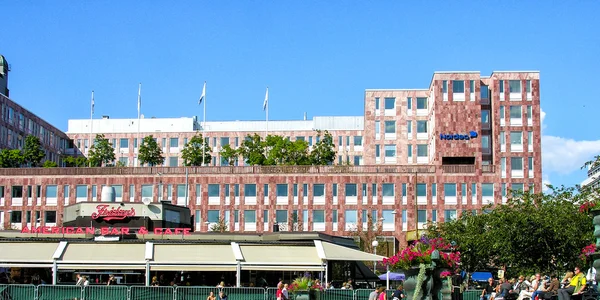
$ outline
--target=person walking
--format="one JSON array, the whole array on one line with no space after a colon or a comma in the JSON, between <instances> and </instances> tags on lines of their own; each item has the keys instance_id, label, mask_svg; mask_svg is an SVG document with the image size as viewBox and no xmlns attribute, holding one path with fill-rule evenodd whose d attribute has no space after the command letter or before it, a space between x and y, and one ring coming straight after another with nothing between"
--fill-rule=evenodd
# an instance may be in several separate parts
<instances>
[{"instance_id":1,"label":"person walking","mask_svg":"<svg viewBox=\"0 0 600 300\"><path fill-rule=\"evenodd\" d=\"M377 300L377 299L379 292L379 287L376 287L370 294L368 300Z\"/></svg>"}]
</instances>

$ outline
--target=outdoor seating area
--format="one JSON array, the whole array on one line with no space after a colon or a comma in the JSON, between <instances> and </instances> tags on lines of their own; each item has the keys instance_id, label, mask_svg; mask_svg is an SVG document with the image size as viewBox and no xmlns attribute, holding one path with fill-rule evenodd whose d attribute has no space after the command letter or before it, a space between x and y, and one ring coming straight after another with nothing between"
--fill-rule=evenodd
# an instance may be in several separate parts
<instances>
[{"instance_id":1,"label":"outdoor seating area","mask_svg":"<svg viewBox=\"0 0 600 300\"><path fill-rule=\"evenodd\" d=\"M112 300L116 299L131 300L188 300L205 299L211 291L216 293L221 290L216 287L186 287L182 286L172 287L121 286L89 286L83 287L71 285L67 286L63 285L0 285L0 299L23 300L45 300L68 299L95 300ZM226 287L222 290L228 295L228 299L259 300L276 300L276 288L244 288ZM367 300L373 289L358 289L354 290L336 289L328 289L319 293L318 300ZM463 300L478 300L482 290L468 290L463 293ZM387 291L389 300L393 290L393 289Z\"/></svg>"}]
</instances>

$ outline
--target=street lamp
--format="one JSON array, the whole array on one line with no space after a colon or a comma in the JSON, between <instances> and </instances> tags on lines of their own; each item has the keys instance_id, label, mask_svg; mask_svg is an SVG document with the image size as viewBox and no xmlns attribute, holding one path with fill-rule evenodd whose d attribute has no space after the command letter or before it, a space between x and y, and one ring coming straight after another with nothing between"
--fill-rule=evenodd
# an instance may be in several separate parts
<instances>
[{"instance_id":1,"label":"street lamp","mask_svg":"<svg viewBox=\"0 0 600 300\"><path fill-rule=\"evenodd\" d=\"M374 254L377 255L377 248L379 244L377 240L374 240L372 243L372 245L374 249ZM374 261L374 265L373 272L375 272L376 271L377 261Z\"/></svg>"}]
</instances>

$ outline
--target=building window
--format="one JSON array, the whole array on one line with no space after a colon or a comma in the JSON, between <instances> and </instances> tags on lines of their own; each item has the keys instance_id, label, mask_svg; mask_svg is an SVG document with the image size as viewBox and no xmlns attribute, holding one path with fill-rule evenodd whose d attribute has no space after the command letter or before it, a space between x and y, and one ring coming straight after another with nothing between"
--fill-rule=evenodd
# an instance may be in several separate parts
<instances>
[{"instance_id":1,"label":"building window","mask_svg":"<svg viewBox=\"0 0 600 300\"><path fill-rule=\"evenodd\" d=\"M173 148L177 148L179 146L178 143L178 138L170 138L170 147Z\"/></svg>"},{"instance_id":2,"label":"building window","mask_svg":"<svg viewBox=\"0 0 600 300\"><path fill-rule=\"evenodd\" d=\"M456 220L457 216L457 211L455 210L445 210L444 213L444 217L446 222Z\"/></svg>"},{"instance_id":3,"label":"building window","mask_svg":"<svg viewBox=\"0 0 600 300\"><path fill-rule=\"evenodd\" d=\"M480 88L480 95L481 99L488 99L489 97L489 87L485 85L481 85Z\"/></svg>"},{"instance_id":4,"label":"building window","mask_svg":"<svg viewBox=\"0 0 600 300\"><path fill-rule=\"evenodd\" d=\"M532 119L532 106L530 105L528 105L526 109L527 109L526 113L527 115L527 119L530 120Z\"/></svg>"},{"instance_id":5,"label":"building window","mask_svg":"<svg viewBox=\"0 0 600 300\"><path fill-rule=\"evenodd\" d=\"M279 223L287 223L288 217L288 211L286 210L276 210L276 222Z\"/></svg>"},{"instance_id":6,"label":"building window","mask_svg":"<svg viewBox=\"0 0 600 300\"><path fill-rule=\"evenodd\" d=\"M501 191L502 197L506 197L507 193L506 183L502 183L501 187Z\"/></svg>"},{"instance_id":7,"label":"building window","mask_svg":"<svg viewBox=\"0 0 600 300\"><path fill-rule=\"evenodd\" d=\"M245 197L256 197L256 184L245 184L244 187L244 191Z\"/></svg>"},{"instance_id":8,"label":"building window","mask_svg":"<svg viewBox=\"0 0 600 300\"><path fill-rule=\"evenodd\" d=\"M119 144L120 144L120 148L128 148L128 142L129 140L125 138L121 138Z\"/></svg>"},{"instance_id":9,"label":"building window","mask_svg":"<svg viewBox=\"0 0 600 300\"><path fill-rule=\"evenodd\" d=\"M407 195L407 188L406 183L402 183L402 197L406 197Z\"/></svg>"},{"instance_id":10,"label":"building window","mask_svg":"<svg viewBox=\"0 0 600 300\"><path fill-rule=\"evenodd\" d=\"M448 183L444 184L444 195L448 197L456 197L457 192L456 185L455 183Z\"/></svg>"},{"instance_id":11,"label":"building window","mask_svg":"<svg viewBox=\"0 0 600 300\"><path fill-rule=\"evenodd\" d=\"M482 148L484 149L488 149L490 148L489 137L488 135L482 135L481 142L482 140Z\"/></svg>"},{"instance_id":12,"label":"building window","mask_svg":"<svg viewBox=\"0 0 600 300\"><path fill-rule=\"evenodd\" d=\"M394 188L394 184L392 183L383 183L382 186L382 196L385 197L393 197L395 193Z\"/></svg>"},{"instance_id":13,"label":"building window","mask_svg":"<svg viewBox=\"0 0 600 300\"><path fill-rule=\"evenodd\" d=\"M428 145L426 144L420 144L418 145L417 146L417 157L427 157L428 155Z\"/></svg>"},{"instance_id":14,"label":"building window","mask_svg":"<svg viewBox=\"0 0 600 300\"><path fill-rule=\"evenodd\" d=\"M337 223L338 221L338 213L337 209L334 209L332 212L332 219L333 223Z\"/></svg>"},{"instance_id":15,"label":"building window","mask_svg":"<svg viewBox=\"0 0 600 300\"><path fill-rule=\"evenodd\" d=\"M375 121L375 132L376 134L380 134L380 121Z\"/></svg>"},{"instance_id":16,"label":"building window","mask_svg":"<svg viewBox=\"0 0 600 300\"><path fill-rule=\"evenodd\" d=\"M346 196L351 197L356 197L357 195L357 185L355 184L345 184L346 194Z\"/></svg>"},{"instance_id":17,"label":"building window","mask_svg":"<svg viewBox=\"0 0 600 300\"><path fill-rule=\"evenodd\" d=\"M511 141L511 145L522 145L522 132L520 131L511 131L510 136Z\"/></svg>"},{"instance_id":18,"label":"building window","mask_svg":"<svg viewBox=\"0 0 600 300\"><path fill-rule=\"evenodd\" d=\"M69 197L69 185L64 185L63 189L63 193L64 199L68 199ZM4 192L3 194L2 192L0 197L4 197Z\"/></svg>"},{"instance_id":19,"label":"building window","mask_svg":"<svg viewBox=\"0 0 600 300\"><path fill-rule=\"evenodd\" d=\"M531 146L533 145L533 133L532 131L528 131L528 145Z\"/></svg>"},{"instance_id":20,"label":"building window","mask_svg":"<svg viewBox=\"0 0 600 300\"><path fill-rule=\"evenodd\" d=\"M423 109L427 109L428 107L428 103L427 98L423 97L417 97L417 109L419 110Z\"/></svg>"},{"instance_id":21,"label":"building window","mask_svg":"<svg viewBox=\"0 0 600 300\"><path fill-rule=\"evenodd\" d=\"M418 183L416 186L416 192L418 197L426 197L427 195L427 184L423 183Z\"/></svg>"},{"instance_id":22,"label":"building window","mask_svg":"<svg viewBox=\"0 0 600 300\"><path fill-rule=\"evenodd\" d=\"M494 184L492 183L482 183L482 188L481 186L482 192L482 197L493 197L494 195Z\"/></svg>"},{"instance_id":23,"label":"building window","mask_svg":"<svg viewBox=\"0 0 600 300\"><path fill-rule=\"evenodd\" d=\"M354 165L357 166L362 164L360 163L362 160L362 156L354 156Z\"/></svg>"},{"instance_id":24,"label":"building window","mask_svg":"<svg viewBox=\"0 0 600 300\"><path fill-rule=\"evenodd\" d=\"M499 83L499 91L500 93L504 93L504 80L500 80Z\"/></svg>"},{"instance_id":25,"label":"building window","mask_svg":"<svg viewBox=\"0 0 600 300\"><path fill-rule=\"evenodd\" d=\"M408 121L407 124L407 133L410 135L412 132L412 121Z\"/></svg>"},{"instance_id":26,"label":"building window","mask_svg":"<svg viewBox=\"0 0 600 300\"><path fill-rule=\"evenodd\" d=\"M346 210L344 214L345 214L345 223L348 224L353 224L357 223L357 211L355 210Z\"/></svg>"},{"instance_id":27,"label":"building window","mask_svg":"<svg viewBox=\"0 0 600 300\"><path fill-rule=\"evenodd\" d=\"M244 222L247 223L256 223L256 211L254 210L244 210Z\"/></svg>"},{"instance_id":28,"label":"building window","mask_svg":"<svg viewBox=\"0 0 600 300\"><path fill-rule=\"evenodd\" d=\"M208 187L208 196L211 197L220 197L220 185L218 184L209 184Z\"/></svg>"},{"instance_id":29,"label":"building window","mask_svg":"<svg viewBox=\"0 0 600 300\"><path fill-rule=\"evenodd\" d=\"M394 145L385 145L385 157L395 157L396 155L396 146Z\"/></svg>"},{"instance_id":30,"label":"building window","mask_svg":"<svg viewBox=\"0 0 600 300\"><path fill-rule=\"evenodd\" d=\"M169 166L172 167L177 167L178 165L178 157L176 156L173 156L169 157Z\"/></svg>"},{"instance_id":31,"label":"building window","mask_svg":"<svg viewBox=\"0 0 600 300\"><path fill-rule=\"evenodd\" d=\"M523 161L522 157L511 157L511 170L514 171L522 171L523 169Z\"/></svg>"},{"instance_id":32,"label":"building window","mask_svg":"<svg viewBox=\"0 0 600 300\"><path fill-rule=\"evenodd\" d=\"M419 210L418 209L417 214L418 223L426 223L427 221L427 211L425 210Z\"/></svg>"},{"instance_id":33,"label":"building window","mask_svg":"<svg viewBox=\"0 0 600 300\"><path fill-rule=\"evenodd\" d=\"M521 106L510 106L510 118L513 119L518 119L522 118L522 113Z\"/></svg>"},{"instance_id":34,"label":"building window","mask_svg":"<svg viewBox=\"0 0 600 300\"><path fill-rule=\"evenodd\" d=\"M377 97L375 99L375 109L378 110L380 109L380 99L381 98Z\"/></svg>"},{"instance_id":35,"label":"building window","mask_svg":"<svg viewBox=\"0 0 600 300\"><path fill-rule=\"evenodd\" d=\"M506 141L505 132L503 131L500 132L500 138L499 136L500 142L501 145L505 145L506 143Z\"/></svg>"},{"instance_id":36,"label":"building window","mask_svg":"<svg viewBox=\"0 0 600 300\"><path fill-rule=\"evenodd\" d=\"M442 91L444 94L447 93L447 86L448 88L447 82L448 81L444 80L442 82Z\"/></svg>"},{"instance_id":37,"label":"building window","mask_svg":"<svg viewBox=\"0 0 600 300\"><path fill-rule=\"evenodd\" d=\"M314 210L312 211L313 217L313 223L324 223L325 221L325 217L324 210ZM306 219L305 222L307 221Z\"/></svg>"},{"instance_id":38,"label":"building window","mask_svg":"<svg viewBox=\"0 0 600 300\"><path fill-rule=\"evenodd\" d=\"M87 198L87 193L88 189L86 185L77 185L76 188L76 197L79 198Z\"/></svg>"},{"instance_id":39,"label":"building window","mask_svg":"<svg viewBox=\"0 0 600 300\"><path fill-rule=\"evenodd\" d=\"M276 196L279 197L287 197L288 195L288 185L286 184L277 184L276 187Z\"/></svg>"},{"instance_id":40,"label":"building window","mask_svg":"<svg viewBox=\"0 0 600 300\"><path fill-rule=\"evenodd\" d=\"M220 211L218 210L208 210L207 213L207 221L211 223L218 223L220 218Z\"/></svg>"},{"instance_id":41,"label":"building window","mask_svg":"<svg viewBox=\"0 0 600 300\"><path fill-rule=\"evenodd\" d=\"M489 116L489 110L482 110L481 119L482 124L488 124L488 127L486 128L489 128L489 121L490 123Z\"/></svg>"},{"instance_id":42,"label":"building window","mask_svg":"<svg viewBox=\"0 0 600 300\"><path fill-rule=\"evenodd\" d=\"M533 157L528 157L528 168L530 173L532 173L534 169L533 162ZM532 176L531 174L530 177Z\"/></svg>"},{"instance_id":43,"label":"building window","mask_svg":"<svg viewBox=\"0 0 600 300\"><path fill-rule=\"evenodd\" d=\"M427 133L427 121L419 120L417 122L417 133Z\"/></svg>"},{"instance_id":44,"label":"building window","mask_svg":"<svg viewBox=\"0 0 600 300\"><path fill-rule=\"evenodd\" d=\"M142 185L141 190L142 197L144 198L149 197L147 198L152 198L153 196L153 185Z\"/></svg>"},{"instance_id":45,"label":"building window","mask_svg":"<svg viewBox=\"0 0 600 300\"><path fill-rule=\"evenodd\" d=\"M55 185L47 185L46 188L46 198L56 198L57 196L57 186Z\"/></svg>"},{"instance_id":46,"label":"building window","mask_svg":"<svg viewBox=\"0 0 600 300\"><path fill-rule=\"evenodd\" d=\"M354 136L354 146L362 146L362 136Z\"/></svg>"},{"instance_id":47,"label":"building window","mask_svg":"<svg viewBox=\"0 0 600 300\"><path fill-rule=\"evenodd\" d=\"M460 81L454 80L453 83L453 93L463 93L465 92L464 81Z\"/></svg>"},{"instance_id":48,"label":"building window","mask_svg":"<svg viewBox=\"0 0 600 300\"><path fill-rule=\"evenodd\" d=\"M324 197L325 195L325 185L323 184L313 184L313 197Z\"/></svg>"},{"instance_id":49,"label":"building window","mask_svg":"<svg viewBox=\"0 0 600 300\"><path fill-rule=\"evenodd\" d=\"M45 214L45 223L56 223L57 219L57 216L56 211L46 211Z\"/></svg>"},{"instance_id":50,"label":"building window","mask_svg":"<svg viewBox=\"0 0 600 300\"><path fill-rule=\"evenodd\" d=\"M21 223L22 221L22 211L12 211L11 214L11 223Z\"/></svg>"},{"instance_id":51,"label":"building window","mask_svg":"<svg viewBox=\"0 0 600 300\"><path fill-rule=\"evenodd\" d=\"M436 197L437 195L437 184L435 183L433 183L431 187L432 197Z\"/></svg>"},{"instance_id":52,"label":"building window","mask_svg":"<svg viewBox=\"0 0 600 300\"><path fill-rule=\"evenodd\" d=\"M388 133L392 134L396 132L396 130L395 121L385 121L385 133L388 134Z\"/></svg>"},{"instance_id":53,"label":"building window","mask_svg":"<svg viewBox=\"0 0 600 300\"><path fill-rule=\"evenodd\" d=\"M268 184L264 184L263 190L265 198L266 197L270 196L269 195L269 186Z\"/></svg>"},{"instance_id":54,"label":"building window","mask_svg":"<svg viewBox=\"0 0 600 300\"><path fill-rule=\"evenodd\" d=\"M501 172L503 173L502 175L504 176L504 172L506 172L506 159L505 157L501 157Z\"/></svg>"},{"instance_id":55,"label":"building window","mask_svg":"<svg viewBox=\"0 0 600 300\"><path fill-rule=\"evenodd\" d=\"M410 110L408 111L412 110L412 97L408 97L407 100L407 110Z\"/></svg>"},{"instance_id":56,"label":"building window","mask_svg":"<svg viewBox=\"0 0 600 300\"><path fill-rule=\"evenodd\" d=\"M298 197L298 184L293 184L293 195L294 197Z\"/></svg>"},{"instance_id":57,"label":"building window","mask_svg":"<svg viewBox=\"0 0 600 300\"><path fill-rule=\"evenodd\" d=\"M385 98L385 108L386 110L395 109L395 98Z\"/></svg>"},{"instance_id":58,"label":"building window","mask_svg":"<svg viewBox=\"0 0 600 300\"><path fill-rule=\"evenodd\" d=\"M474 93L475 91L475 82L474 80L470 80L469 83L469 85L470 93Z\"/></svg>"},{"instance_id":59,"label":"building window","mask_svg":"<svg viewBox=\"0 0 600 300\"><path fill-rule=\"evenodd\" d=\"M407 152L409 160L412 158L412 145L410 144L408 145L407 146Z\"/></svg>"},{"instance_id":60,"label":"building window","mask_svg":"<svg viewBox=\"0 0 600 300\"><path fill-rule=\"evenodd\" d=\"M340 136L338 138L338 144L339 146L343 146L343 138L344 137Z\"/></svg>"},{"instance_id":61,"label":"building window","mask_svg":"<svg viewBox=\"0 0 600 300\"><path fill-rule=\"evenodd\" d=\"M519 80L509 80L509 85L510 93L521 93L521 81Z\"/></svg>"},{"instance_id":62,"label":"building window","mask_svg":"<svg viewBox=\"0 0 600 300\"><path fill-rule=\"evenodd\" d=\"M524 190L524 184L522 183L512 183L511 188L511 190L517 192L522 193Z\"/></svg>"}]
</instances>

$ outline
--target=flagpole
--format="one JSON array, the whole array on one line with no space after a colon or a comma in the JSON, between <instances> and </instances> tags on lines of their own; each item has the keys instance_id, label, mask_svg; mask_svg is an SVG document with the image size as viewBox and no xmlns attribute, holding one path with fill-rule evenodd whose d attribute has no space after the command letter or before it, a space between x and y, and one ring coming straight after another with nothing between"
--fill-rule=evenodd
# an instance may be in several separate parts
<instances>
[{"instance_id":1,"label":"flagpole","mask_svg":"<svg viewBox=\"0 0 600 300\"><path fill-rule=\"evenodd\" d=\"M267 86L266 99L265 98L266 106L266 126L265 141L265 143L268 135L269 128L268 126L269 116L269 109L268 92L268 88Z\"/></svg>"},{"instance_id":2,"label":"flagpole","mask_svg":"<svg viewBox=\"0 0 600 300\"><path fill-rule=\"evenodd\" d=\"M140 132L141 112L141 83L139 83L138 92L138 114L137 142L137 157L136 155L137 161L137 165L138 167L141 166L139 159L139 150L142 143L141 139L140 138Z\"/></svg>"},{"instance_id":3,"label":"flagpole","mask_svg":"<svg viewBox=\"0 0 600 300\"><path fill-rule=\"evenodd\" d=\"M90 131L89 138L88 157L88 161L89 159L89 152L91 148L92 144L93 127L93 123L94 105L94 92L92 89L91 98L91 102L90 121ZM89 161L89 167L91 167L91 161Z\"/></svg>"},{"instance_id":4,"label":"flagpole","mask_svg":"<svg viewBox=\"0 0 600 300\"><path fill-rule=\"evenodd\" d=\"M202 155L202 165L206 165L205 158L206 147L205 143L206 139L205 133L206 125L206 80L204 83L203 91L203 95L204 97L202 98L203 104L203 120L202 133L203 137L202 142L202 147L203 151Z\"/></svg>"}]
</instances>

